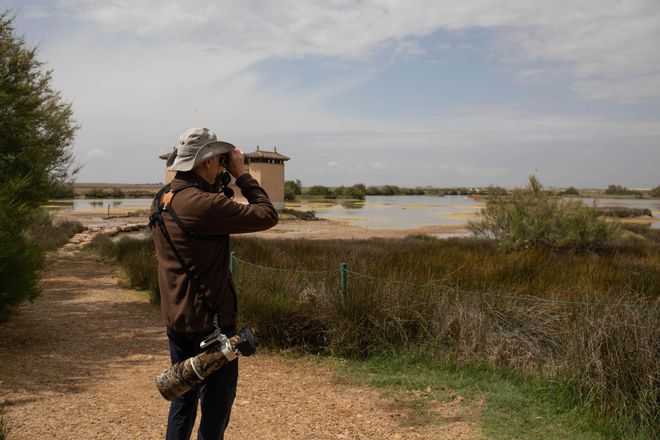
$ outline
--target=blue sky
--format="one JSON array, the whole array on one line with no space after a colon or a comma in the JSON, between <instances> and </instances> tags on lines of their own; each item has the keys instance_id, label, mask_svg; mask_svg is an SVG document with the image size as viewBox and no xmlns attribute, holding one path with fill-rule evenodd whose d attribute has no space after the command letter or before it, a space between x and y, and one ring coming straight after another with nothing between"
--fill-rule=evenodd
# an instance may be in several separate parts
<instances>
[{"instance_id":1,"label":"blue sky","mask_svg":"<svg viewBox=\"0 0 660 440\"><path fill-rule=\"evenodd\" d=\"M84 164L78 181L155 182L162 180L163 163L156 156L170 149L181 133L191 126L204 126L246 151L274 146L292 159L287 164L287 178L300 179L305 185L378 184L453 186L489 185L521 186L533 172L548 186L602 187L614 183L638 188L660 185L660 53L660 3L654 0L594 0L541 2L517 0L429 1L333 1L319 2L107 0L9 1L0 6L15 11L17 32L39 48L40 57L53 71L54 85L72 105L80 128L75 145L77 161Z\"/></svg>"}]
</instances>

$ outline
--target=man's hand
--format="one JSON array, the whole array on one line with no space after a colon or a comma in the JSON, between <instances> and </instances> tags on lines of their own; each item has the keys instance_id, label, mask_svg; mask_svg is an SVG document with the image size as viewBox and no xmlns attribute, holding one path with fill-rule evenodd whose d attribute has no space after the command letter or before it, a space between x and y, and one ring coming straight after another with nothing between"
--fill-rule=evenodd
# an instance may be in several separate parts
<instances>
[{"instance_id":1,"label":"man's hand","mask_svg":"<svg viewBox=\"0 0 660 440\"><path fill-rule=\"evenodd\" d=\"M228 159L227 170L235 179L245 174L244 159L244 154L240 149L236 148L228 152Z\"/></svg>"}]
</instances>

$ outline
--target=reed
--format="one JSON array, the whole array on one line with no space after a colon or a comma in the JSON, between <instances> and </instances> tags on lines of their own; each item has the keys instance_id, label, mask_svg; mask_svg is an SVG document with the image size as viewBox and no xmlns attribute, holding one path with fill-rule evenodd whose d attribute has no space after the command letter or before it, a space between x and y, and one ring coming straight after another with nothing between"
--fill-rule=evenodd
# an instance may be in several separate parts
<instances>
[{"instance_id":1,"label":"reed","mask_svg":"<svg viewBox=\"0 0 660 440\"><path fill-rule=\"evenodd\" d=\"M67 243L72 236L85 230L80 222L67 220L55 222L49 220L47 223L36 225L30 229L29 234L30 239L36 243L40 248L47 251L56 249Z\"/></svg>"},{"instance_id":2,"label":"reed","mask_svg":"<svg viewBox=\"0 0 660 440\"><path fill-rule=\"evenodd\" d=\"M504 252L492 241L471 239L432 240L425 236L404 239L336 240L269 240L244 237L233 238L233 248L239 258L234 275L239 293L241 323L255 327L263 341L270 346L362 359L381 353L420 354L433 357L440 363L504 367L531 377L561 382L570 392L567 398L611 421L623 432L651 438L658 427L660 328L660 237L652 231L638 230L640 238L611 248L585 252L526 249ZM151 289L156 276L152 241L123 240L116 244L105 241L100 249L121 259L129 271L152 276L135 278ZM347 290L342 289L338 266L344 261L348 266Z\"/></svg>"}]
</instances>

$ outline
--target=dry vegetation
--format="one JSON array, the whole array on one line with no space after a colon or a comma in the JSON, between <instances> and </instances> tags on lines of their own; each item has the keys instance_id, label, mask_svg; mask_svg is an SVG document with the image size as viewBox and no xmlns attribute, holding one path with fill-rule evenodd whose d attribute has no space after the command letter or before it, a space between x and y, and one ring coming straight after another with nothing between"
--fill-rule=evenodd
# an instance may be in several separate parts
<instances>
[{"instance_id":1,"label":"dry vegetation","mask_svg":"<svg viewBox=\"0 0 660 440\"><path fill-rule=\"evenodd\" d=\"M238 258L235 277L241 296L241 322L254 326L268 345L363 359L377 353L424 353L441 361L462 365L484 364L509 368L529 376L562 382L570 388L573 400L612 421L617 432L636 432L643 438L657 428L658 370L660 298L660 234L647 230L647 240L605 251L582 253L535 249L504 252L493 242L470 239L437 240L422 236L408 239L336 240L271 240L240 238L233 241ZM151 242L121 241L115 246L98 238L96 248L105 248L108 255L124 255L129 275L144 283L142 288L154 288L155 264ZM347 291L342 293L338 267L341 262L348 263Z\"/></svg>"}]
</instances>

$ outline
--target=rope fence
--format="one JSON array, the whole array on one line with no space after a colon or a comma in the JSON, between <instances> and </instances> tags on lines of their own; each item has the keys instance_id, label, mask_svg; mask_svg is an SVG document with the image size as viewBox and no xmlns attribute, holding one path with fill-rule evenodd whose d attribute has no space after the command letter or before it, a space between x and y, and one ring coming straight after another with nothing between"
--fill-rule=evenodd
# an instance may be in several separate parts
<instances>
[{"instance_id":1,"label":"rope fence","mask_svg":"<svg viewBox=\"0 0 660 440\"><path fill-rule=\"evenodd\" d=\"M260 265L240 259L231 251L230 258L230 270L232 274L236 274L238 264L261 270L282 273L288 273L297 278L301 276L320 275L322 279L316 279L317 283L309 283L316 284L320 281L327 285L329 281L328 276L334 274L339 290L343 296L349 295L351 281L362 280L391 284L395 284L422 289L430 289L436 292L449 292L493 298L561 305L641 308L648 307L654 303L639 303L635 304L561 300L544 298L525 294L517 295L508 293L490 292L483 292L460 289L428 283L416 283L408 281L387 279L373 276L349 270L347 263L341 263L338 269L320 270L305 270L270 267Z\"/></svg>"}]
</instances>

